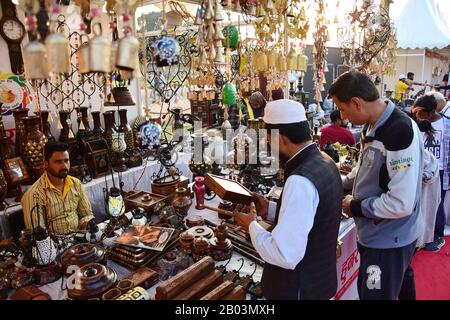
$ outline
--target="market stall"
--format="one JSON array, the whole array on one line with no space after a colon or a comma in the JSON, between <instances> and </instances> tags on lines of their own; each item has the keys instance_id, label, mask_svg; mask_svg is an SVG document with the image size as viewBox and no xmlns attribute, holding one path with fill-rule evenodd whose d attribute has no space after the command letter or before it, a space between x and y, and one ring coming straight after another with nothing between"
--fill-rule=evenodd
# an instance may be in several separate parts
<instances>
[{"instance_id":1,"label":"market stall","mask_svg":"<svg viewBox=\"0 0 450 320\"><path fill-rule=\"evenodd\" d=\"M112 1L76 1L65 6L53 1L2 1L3 15L10 15L20 34L6 35L10 49L21 43L21 60L10 54L11 73L1 74L0 159L0 222L3 239L0 246L0 299L50 299L220 300L262 299L262 271L266 262L253 243L249 231L239 225L235 213L256 200L254 192L274 201L280 200L285 181L278 156L267 142L268 136L263 119L265 103L283 97L302 103L311 129L318 129L329 120L317 117L329 102L326 89L343 70L354 68L378 78L386 74L394 62L395 36L385 1L354 2L342 16L339 1L311 0L265 1L159 1L154 11L148 10L149 1L130 0ZM94 218L76 232L55 235L50 222L49 198L36 195L30 210L20 205L24 193L50 172L45 154L45 144L56 141L67 144L70 161L69 175L79 180L90 204ZM340 210L336 213L336 265L338 285L334 299L357 299L356 284L359 262L354 221L343 216L337 221ZM348 174L358 161L358 147L329 142L325 151L335 162L331 167L336 176ZM259 217L257 223L270 232L277 223ZM26 225L24 215L45 219L42 225ZM342 57L330 57L328 49L331 42L339 47ZM351 130L359 141L360 127ZM308 103L317 106L309 112ZM71 211L64 204L62 212Z\"/></svg>"}]
</instances>

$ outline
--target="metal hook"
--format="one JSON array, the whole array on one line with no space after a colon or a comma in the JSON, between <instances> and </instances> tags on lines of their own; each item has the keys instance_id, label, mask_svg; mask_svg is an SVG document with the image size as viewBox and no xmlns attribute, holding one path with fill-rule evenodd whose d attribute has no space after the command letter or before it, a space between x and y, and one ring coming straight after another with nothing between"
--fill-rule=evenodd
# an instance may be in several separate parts
<instances>
[{"instance_id":1,"label":"metal hook","mask_svg":"<svg viewBox=\"0 0 450 320\"><path fill-rule=\"evenodd\" d=\"M231 259L231 255L230 257L226 263L226 264L219 266L222 267L226 268L226 266L230 263Z\"/></svg>"},{"instance_id":2,"label":"metal hook","mask_svg":"<svg viewBox=\"0 0 450 320\"><path fill-rule=\"evenodd\" d=\"M240 267L236 272L239 274L240 271L244 265L244 259L243 258L239 258L238 261L242 260L242 263Z\"/></svg>"},{"instance_id":3,"label":"metal hook","mask_svg":"<svg viewBox=\"0 0 450 320\"><path fill-rule=\"evenodd\" d=\"M253 271L250 276L250 278L253 278L253 276L255 273L257 269L257 264L253 262L249 265L251 266L254 265L255 267Z\"/></svg>"}]
</instances>

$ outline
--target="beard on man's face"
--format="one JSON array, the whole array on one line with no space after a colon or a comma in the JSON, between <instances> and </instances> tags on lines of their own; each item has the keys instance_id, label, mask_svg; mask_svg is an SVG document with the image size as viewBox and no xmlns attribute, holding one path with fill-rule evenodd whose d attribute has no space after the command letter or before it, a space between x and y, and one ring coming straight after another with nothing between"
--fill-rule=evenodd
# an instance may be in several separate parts
<instances>
[{"instance_id":1,"label":"beard on man's face","mask_svg":"<svg viewBox=\"0 0 450 320\"><path fill-rule=\"evenodd\" d=\"M62 169L58 171L53 170L52 168L48 167L48 170L51 175L58 178L62 179L66 178L68 174L68 170L64 169Z\"/></svg>"},{"instance_id":2,"label":"beard on man's face","mask_svg":"<svg viewBox=\"0 0 450 320\"><path fill-rule=\"evenodd\" d=\"M280 164L281 166L285 166L285 165L289 159L289 157L280 152L279 151Z\"/></svg>"}]
</instances>

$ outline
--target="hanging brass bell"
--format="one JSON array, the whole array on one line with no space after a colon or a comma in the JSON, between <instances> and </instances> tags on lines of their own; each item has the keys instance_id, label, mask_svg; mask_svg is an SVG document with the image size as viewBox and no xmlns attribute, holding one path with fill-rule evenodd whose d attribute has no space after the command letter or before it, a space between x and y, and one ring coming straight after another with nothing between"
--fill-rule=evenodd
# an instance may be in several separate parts
<instances>
[{"instance_id":1,"label":"hanging brass bell","mask_svg":"<svg viewBox=\"0 0 450 320\"><path fill-rule=\"evenodd\" d=\"M268 67L271 68L276 68L277 58L277 53L275 49L273 49L267 54L268 60Z\"/></svg>"},{"instance_id":2,"label":"hanging brass bell","mask_svg":"<svg viewBox=\"0 0 450 320\"><path fill-rule=\"evenodd\" d=\"M300 10L300 15L299 13L300 19L300 21L306 21L306 12L304 6L302 6Z\"/></svg>"},{"instance_id":3,"label":"hanging brass bell","mask_svg":"<svg viewBox=\"0 0 450 320\"><path fill-rule=\"evenodd\" d=\"M208 4L206 9L205 18L207 20L211 20L213 18L212 3L211 1L208 1Z\"/></svg>"},{"instance_id":4,"label":"hanging brass bell","mask_svg":"<svg viewBox=\"0 0 450 320\"><path fill-rule=\"evenodd\" d=\"M266 14L264 7L261 5L260 4L256 10L256 14L257 18L263 18Z\"/></svg>"},{"instance_id":5,"label":"hanging brass bell","mask_svg":"<svg viewBox=\"0 0 450 320\"><path fill-rule=\"evenodd\" d=\"M305 72L307 71L308 61L309 60L307 56L303 54L299 54L297 57L297 70L301 72Z\"/></svg>"},{"instance_id":6,"label":"hanging brass bell","mask_svg":"<svg viewBox=\"0 0 450 320\"><path fill-rule=\"evenodd\" d=\"M240 0L235 0L235 4L234 9L235 12L240 13L241 11Z\"/></svg>"},{"instance_id":7,"label":"hanging brass bell","mask_svg":"<svg viewBox=\"0 0 450 320\"><path fill-rule=\"evenodd\" d=\"M121 39L120 39L117 51L117 55L116 66L119 70L126 70L131 71L135 69L135 62L138 55L139 47L139 43L138 39L129 33Z\"/></svg>"},{"instance_id":8,"label":"hanging brass bell","mask_svg":"<svg viewBox=\"0 0 450 320\"><path fill-rule=\"evenodd\" d=\"M215 32L215 36L214 40L219 41L221 41L225 39L223 32L223 29L221 25L217 23L216 25Z\"/></svg>"},{"instance_id":9,"label":"hanging brass bell","mask_svg":"<svg viewBox=\"0 0 450 320\"><path fill-rule=\"evenodd\" d=\"M277 70L280 72L286 72L287 70L287 63L286 58L284 54L280 54L278 57L277 62Z\"/></svg>"},{"instance_id":10,"label":"hanging brass bell","mask_svg":"<svg viewBox=\"0 0 450 320\"><path fill-rule=\"evenodd\" d=\"M67 74L71 73L71 56L70 43L68 38L64 34L60 33L53 33L48 35L45 41L47 52L48 61L49 67L50 72L57 74Z\"/></svg>"},{"instance_id":11,"label":"hanging brass bell","mask_svg":"<svg viewBox=\"0 0 450 320\"><path fill-rule=\"evenodd\" d=\"M25 75L26 79L31 80L44 80L50 78L48 65L47 54L45 45L38 41L34 40L25 45L23 52L24 56L24 63Z\"/></svg>"},{"instance_id":12,"label":"hanging brass bell","mask_svg":"<svg viewBox=\"0 0 450 320\"><path fill-rule=\"evenodd\" d=\"M210 46L209 53L209 59L212 61L214 61L216 57L216 51L214 45L211 44Z\"/></svg>"},{"instance_id":13,"label":"hanging brass bell","mask_svg":"<svg viewBox=\"0 0 450 320\"><path fill-rule=\"evenodd\" d=\"M287 11L286 16L290 18L294 18L295 16L294 9L293 11L293 7L292 4L289 8L288 13Z\"/></svg>"},{"instance_id":14,"label":"hanging brass bell","mask_svg":"<svg viewBox=\"0 0 450 320\"><path fill-rule=\"evenodd\" d=\"M203 23L202 14L203 9L202 5L199 5L197 9L196 16L194 22L194 24L199 26Z\"/></svg>"},{"instance_id":15,"label":"hanging brass bell","mask_svg":"<svg viewBox=\"0 0 450 320\"><path fill-rule=\"evenodd\" d=\"M288 54L287 59L287 69L291 71L296 70L297 68L297 55L293 47L292 49L292 46Z\"/></svg>"},{"instance_id":16,"label":"hanging brass bell","mask_svg":"<svg viewBox=\"0 0 450 320\"><path fill-rule=\"evenodd\" d=\"M274 9L273 1L272 0L268 0L266 5L266 9L267 11L271 11L271 13Z\"/></svg>"},{"instance_id":17,"label":"hanging brass bell","mask_svg":"<svg viewBox=\"0 0 450 320\"><path fill-rule=\"evenodd\" d=\"M221 6L220 1L217 1L215 7L214 16L214 20L217 21L223 21L224 19L222 10Z\"/></svg>"},{"instance_id":18,"label":"hanging brass bell","mask_svg":"<svg viewBox=\"0 0 450 320\"><path fill-rule=\"evenodd\" d=\"M79 71L80 74L86 74L90 72L89 59L89 47L88 43L84 43L78 48L77 55Z\"/></svg>"},{"instance_id":19,"label":"hanging brass bell","mask_svg":"<svg viewBox=\"0 0 450 320\"><path fill-rule=\"evenodd\" d=\"M215 39L216 35L216 34L213 22L211 20L208 27L207 36L207 40L208 42L212 42Z\"/></svg>"},{"instance_id":20,"label":"hanging brass bell","mask_svg":"<svg viewBox=\"0 0 450 320\"><path fill-rule=\"evenodd\" d=\"M223 52L223 47L221 46L221 42L219 42L218 43L216 47L216 55L214 61L215 63L220 64L224 64L225 62ZM220 45L218 44L220 43Z\"/></svg>"},{"instance_id":21,"label":"hanging brass bell","mask_svg":"<svg viewBox=\"0 0 450 320\"><path fill-rule=\"evenodd\" d=\"M116 65L118 50L118 45L119 47L118 41L112 41L111 48L111 61L110 68L111 72L113 72L117 69Z\"/></svg>"},{"instance_id":22,"label":"hanging brass bell","mask_svg":"<svg viewBox=\"0 0 450 320\"><path fill-rule=\"evenodd\" d=\"M93 26L98 26L100 30L99 34L94 32L95 36L90 40L89 44L90 62L90 66L91 72L110 73L111 71L111 42L102 36L102 28L100 23L98 23Z\"/></svg>"}]
</instances>

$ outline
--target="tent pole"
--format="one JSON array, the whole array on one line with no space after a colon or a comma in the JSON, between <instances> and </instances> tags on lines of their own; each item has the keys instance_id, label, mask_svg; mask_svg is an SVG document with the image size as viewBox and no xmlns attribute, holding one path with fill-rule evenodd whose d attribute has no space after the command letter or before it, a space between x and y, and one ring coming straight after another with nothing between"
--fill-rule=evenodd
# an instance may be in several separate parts
<instances>
[{"instance_id":1,"label":"tent pole","mask_svg":"<svg viewBox=\"0 0 450 320\"><path fill-rule=\"evenodd\" d=\"M426 49L425 48L423 54L422 69L422 83L424 83L425 66L426 53Z\"/></svg>"}]
</instances>

